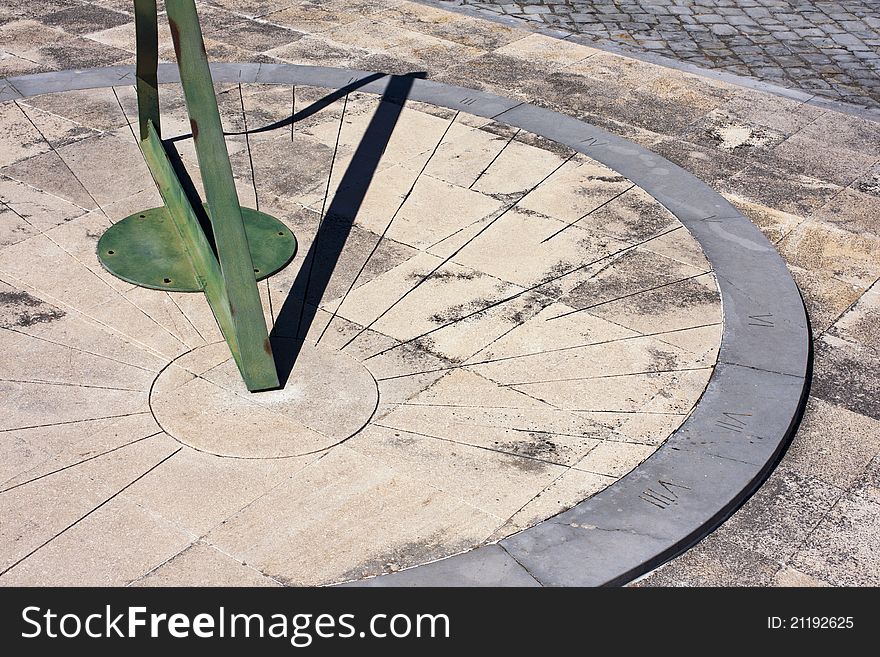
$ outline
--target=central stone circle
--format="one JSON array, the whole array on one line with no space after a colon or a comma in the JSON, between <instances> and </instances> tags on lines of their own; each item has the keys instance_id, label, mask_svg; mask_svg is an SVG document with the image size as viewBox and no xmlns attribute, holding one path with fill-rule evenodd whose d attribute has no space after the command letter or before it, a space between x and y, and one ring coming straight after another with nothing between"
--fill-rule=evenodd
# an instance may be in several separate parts
<instances>
[{"instance_id":1,"label":"central stone circle","mask_svg":"<svg viewBox=\"0 0 880 657\"><path fill-rule=\"evenodd\" d=\"M283 389L258 393L248 392L224 341L200 347L181 355L159 373L150 391L150 406L157 421L164 431L180 442L201 451L221 456L262 459L299 456L327 449L354 435L369 422L378 405L378 386L373 376L360 362L337 350L302 344L293 369Z\"/></svg>"}]
</instances>

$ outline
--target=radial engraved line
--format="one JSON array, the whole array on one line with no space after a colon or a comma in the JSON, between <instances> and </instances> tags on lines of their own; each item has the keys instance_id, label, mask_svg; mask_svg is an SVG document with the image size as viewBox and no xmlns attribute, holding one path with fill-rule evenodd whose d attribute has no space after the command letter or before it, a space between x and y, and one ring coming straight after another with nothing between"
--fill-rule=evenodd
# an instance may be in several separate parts
<instances>
[{"instance_id":1,"label":"radial engraved line","mask_svg":"<svg viewBox=\"0 0 880 657\"><path fill-rule=\"evenodd\" d=\"M532 187L520 196L511 204L505 208L473 236L443 260L427 274L370 322L344 344L340 349L344 349L369 329L412 292L432 276L442 267L453 259L459 253L512 209L523 199L558 171L577 154L572 152L566 159Z\"/></svg>"},{"instance_id":2,"label":"radial engraved line","mask_svg":"<svg viewBox=\"0 0 880 657\"><path fill-rule=\"evenodd\" d=\"M505 455L548 464L565 467L570 467L558 462L512 451L507 451L476 444L459 441L451 438L422 433L410 430L391 427L376 422L374 426L433 439L457 445L461 445L473 448Z\"/></svg>"},{"instance_id":3,"label":"radial engraved line","mask_svg":"<svg viewBox=\"0 0 880 657\"><path fill-rule=\"evenodd\" d=\"M653 415L676 416L685 416L689 413L681 412L667 412L651 411L633 410L611 409L568 409L568 412L575 413L613 414Z\"/></svg>"},{"instance_id":4,"label":"radial engraved line","mask_svg":"<svg viewBox=\"0 0 880 657\"><path fill-rule=\"evenodd\" d=\"M37 385L60 386L107 390L135 392L143 392L145 390L120 387L96 385L92 384L76 383L60 381L31 380L21 379L14 379L0 378L0 381L10 383L16 383L30 385Z\"/></svg>"},{"instance_id":5,"label":"radial engraved line","mask_svg":"<svg viewBox=\"0 0 880 657\"><path fill-rule=\"evenodd\" d=\"M249 133L245 105L243 98L242 84L239 82L238 87L243 123L244 133L251 176L251 180L255 201L255 208L258 212L260 208L258 191ZM271 289L267 278L264 282L267 294L268 306L269 304L270 330L274 327L274 323L275 319L272 304Z\"/></svg>"},{"instance_id":6,"label":"radial engraved line","mask_svg":"<svg viewBox=\"0 0 880 657\"><path fill-rule=\"evenodd\" d=\"M713 273L709 270L698 274L686 277L673 281L641 290L589 305L585 307L576 309L551 317L547 318L547 322L577 313L582 312L604 305L649 292L654 291L703 276Z\"/></svg>"},{"instance_id":7,"label":"radial engraved line","mask_svg":"<svg viewBox=\"0 0 880 657\"><path fill-rule=\"evenodd\" d=\"M516 109L522 106L526 105L525 101L520 101L513 106L503 110L500 112L490 117L489 116L490 120L497 120L498 118L506 113Z\"/></svg>"},{"instance_id":8,"label":"radial engraved line","mask_svg":"<svg viewBox=\"0 0 880 657\"><path fill-rule=\"evenodd\" d=\"M182 338L178 336L161 324L121 291L117 289L93 270L88 265L49 236L45 230L32 237L43 236L59 249L76 262L108 288L122 299L135 308L150 320L183 346L188 347ZM33 225L6 202L0 199L1 203L17 216L30 225ZM85 313L76 309L79 312L88 317L92 317ZM37 290L41 294L45 294L45 292Z\"/></svg>"},{"instance_id":9,"label":"radial engraved line","mask_svg":"<svg viewBox=\"0 0 880 657\"><path fill-rule=\"evenodd\" d=\"M292 92L291 113L291 117L294 117L296 113L296 85L292 85ZM291 120L291 124L290 135L291 142L293 142L294 138L295 121Z\"/></svg>"},{"instance_id":10,"label":"radial engraved line","mask_svg":"<svg viewBox=\"0 0 880 657\"><path fill-rule=\"evenodd\" d=\"M199 538L189 542L165 559L134 579L129 581L125 584L125 588L136 586L141 582L145 580L158 570L162 568L185 552L193 548L197 545L203 545L208 546L210 545ZM267 578L277 582L280 587L284 585L273 578L263 574L255 568L250 567L255 572ZM210 546L210 548L216 550L215 546Z\"/></svg>"},{"instance_id":11,"label":"radial engraved line","mask_svg":"<svg viewBox=\"0 0 880 657\"><path fill-rule=\"evenodd\" d=\"M366 360L378 356L431 334L447 327L520 297L525 294L557 281L571 274L632 250L653 240L657 239L684 227L680 225L676 227L622 248L607 254L590 262L579 265L506 297L483 306L464 315L448 321L443 324L421 334L400 342L394 345L369 356Z\"/></svg>"},{"instance_id":12,"label":"radial engraved line","mask_svg":"<svg viewBox=\"0 0 880 657\"><path fill-rule=\"evenodd\" d=\"M51 426L57 426L109 419L113 419L133 416L138 415L145 415L151 413L148 411L141 411L137 412L112 415L90 418L46 423L42 424L0 429L0 433L30 429L50 427Z\"/></svg>"},{"instance_id":13,"label":"radial engraved line","mask_svg":"<svg viewBox=\"0 0 880 657\"><path fill-rule=\"evenodd\" d=\"M661 445L668 439L669 434L658 443L635 439L621 433L616 429L611 428L605 425L599 425L605 427L607 432L601 440L606 443L619 444L641 445L650 447L657 448Z\"/></svg>"},{"instance_id":14,"label":"radial engraved line","mask_svg":"<svg viewBox=\"0 0 880 657\"><path fill-rule=\"evenodd\" d=\"M377 251L394 221L411 195L421 177L439 148L460 113L457 110L431 152L429 156L397 207L365 260L354 277L331 316L325 325L315 344L319 344L330 325L337 316L342 306L369 262Z\"/></svg>"},{"instance_id":15,"label":"radial engraved line","mask_svg":"<svg viewBox=\"0 0 880 657\"><path fill-rule=\"evenodd\" d=\"M24 561L32 556L38 551L72 528L86 518L97 511L144 477L181 451L184 448L180 447L144 472L117 491L79 518L54 535L0 572L0 578Z\"/></svg>"},{"instance_id":16,"label":"radial engraved line","mask_svg":"<svg viewBox=\"0 0 880 657\"><path fill-rule=\"evenodd\" d=\"M544 430L530 427L516 427L505 425L489 425L474 423L467 423L471 426L486 428L497 428L524 433L543 434L554 436L592 439L595 434L583 434L560 432ZM564 413L564 409L559 409Z\"/></svg>"},{"instance_id":17,"label":"radial engraved line","mask_svg":"<svg viewBox=\"0 0 880 657\"><path fill-rule=\"evenodd\" d=\"M52 152L62 163L69 172L86 193L99 210L110 220L104 209L82 182L73 170L63 158L54 146L45 136L31 118L24 110L18 102L18 100L14 100L13 102L27 120L33 127Z\"/></svg>"},{"instance_id":18,"label":"radial engraved line","mask_svg":"<svg viewBox=\"0 0 880 657\"><path fill-rule=\"evenodd\" d=\"M541 356L550 353L602 345L629 340L648 338L668 334L717 326L721 326L720 322L704 324L658 332L624 337L584 344L526 353L467 363L463 363L452 366L380 378L376 381L382 381L426 374L442 371L446 371L528 357Z\"/></svg>"},{"instance_id":19,"label":"radial engraved line","mask_svg":"<svg viewBox=\"0 0 880 657\"><path fill-rule=\"evenodd\" d=\"M85 354L104 359L148 372L156 372L153 369L130 363L113 358L102 354L52 340L42 336L25 332L19 329L3 327L3 330L7 330L31 338L45 342Z\"/></svg>"},{"instance_id":20,"label":"radial engraved line","mask_svg":"<svg viewBox=\"0 0 880 657\"><path fill-rule=\"evenodd\" d=\"M241 83L239 81L238 87L243 123L244 133L251 177L252 186L255 196L255 208L258 212L260 207L255 175L255 169L253 161L250 141L250 137L248 133L248 125Z\"/></svg>"},{"instance_id":21,"label":"radial engraved line","mask_svg":"<svg viewBox=\"0 0 880 657\"><path fill-rule=\"evenodd\" d=\"M533 433L564 437L583 438L593 440L602 440L605 438L594 438L599 432L589 433L568 433L551 431L528 427L516 427L505 425L499 425L485 424L477 422L468 421L458 423L465 424L470 427L507 430L524 433ZM566 409L555 409L553 413L567 413ZM578 417L578 421L583 421L592 422ZM386 415L383 420L388 419ZM397 428L399 431L405 429ZM600 425L605 430L604 425ZM526 409L530 411L535 409Z\"/></svg>"},{"instance_id":22,"label":"radial engraved line","mask_svg":"<svg viewBox=\"0 0 880 657\"><path fill-rule=\"evenodd\" d=\"M411 402L401 402L397 405L400 406L438 408L490 409L497 410L513 410L530 411L535 409L528 407L491 406L485 405L443 404L438 404ZM686 415L686 413L676 412L664 412L633 410L611 409L568 409L560 408L559 411L571 413L612 413L635 414L666 415Z\"/></svg>"},{"instance_id":23,"label":"radial engraved line","mask_svg":"<svg viewBox=\"0 0 880 657\"><path fill-rule=\"evenodd\" d=\"M505 143L499 151L483 169L472 183L467 187L471 190L474 186L497 160L521 132L521 128L517 128L513 134Z\"/></svg>"},{"instance_id":24,"label":"radial engraved line","mask_svg":"<svg viewBox=\"0 0 880 657\"><path fill-rule=\"evenodd\" d=\"M455 408L464 408L482 410L489 409L494 410L535 411L534 407L505 406L482 404L464 404L442 403L412 402L406 400L402 402L397 402L397 406L426 407ZM560 411L565 409L556 409Z\"/></svg>"},{"instance_id":25,"label":"radial engraved line","mask_svg":"<svg viewBox=\"0 0 880 657\"><path fill-rule=\"evenodd\" d=\"M171 293L166 291L165 294L172 302L176 306L178 310L181 314L186 320L203 342L207 343L207 340L192 320L180 306L176 299Z\"/></svg>"},{"instance_id":26,"label":"radial engraved line","mask_svg":"<svg viewBox=\"0 0 880 657\"><path fill-rule=\"evenodd\" d=\"M635 187L635 183L631 185L622 191L614 195L596 207L559 229L540 242L543 244L568 229L575 225L590 215L606 206Z\"/></svg>"},{"instance_id":27,"label":"radial engraved line","mask_svg":"<svg viewBox=\"0 0 880 657\"><path fill-rule=\"evenodd\" d=\"M86 458L67 465L16 484L4 489L0 490L0 494L5 493L17 488L33 482L58 473L119 450L129 446L159 435L163 433L162 430L149 435L139 438L133 440L105 451L98 453ZM26 472L20 474L27 474Z\"/></svg>"},{"instance_id":28,"label":"radial engraved line","mask_svg":"<svg viewBox=\"0 0 880 657\"><path fill-rule=\"evenodd\" d=\"M23 186L44 194L81 210L83 215L90 213L92 210L82 206L71 200L62 197L52 192L40 188L22 179L18 179L6 173L0 173L0 179L8 180Z\"/></svg>"},{"instance_id":29,"label":"radial engraved line","mask_svg":"<svg viewBox=\"0 0 880 657\"><path fill-rule=\"evenodd\" d=\"M118 328L99 319L52 295L29 284L16 277L11 277L16 280L18 285L31 290L42 297L45 302L62 307L77 316L86 318L97 324L112 333L118 334L128 341L140 347L143 351L152 354L161 359L167 361L168 357L149 345L141 341L136 337L128 334ZM124 295L118 294L151 321L159 326L182 345L188 348L186 344L151 317Z\"/></svg>"},{"instance_id":30,"label":"radial engraved line","mask_svg":"<svg viewBox=\"0 0 880 657\"><path fill-rule=\"evenodd\" d=\"M701 367L680 368L653 370L647 370L636 372L630 372L582 377L575 377L533 381L516 382L508 383L501 383L502 386L520 386L575 381L581 381L634 376L639 376L656 374L697 371L709 369L713 369L713 366L703 366Z\"/></svg>"},{"instance_id":31,"label":"radial engraved line","mask_svg":"<svg viewBox=\"0 0 880 657\"><path fill-rule=\"evenodd\" d=\"M111 87L111 90L115 98L120 109L124 119L129 128L131 134L136 144L139 144L139 141L137 137L134 132L132 124L130 121L118 95L115 87Z\"/></svg>"},{"instance_id":32,"label":"radial engraved line","mask_svg":"<svg viewBox=\"0 0 880 657\"><path fill-rule=\"evenodd\" d=\"M322 227L326 218L325 214L333 172L342 130L347 104L349 94L345 94L336 139L330 165L325 191L322 202L321 213L314 239L315 243L320 237ZM303 304L307 304L310 284L313 272L315 257L313 256L309 263L309 266L303 298ZM303 312L300 312L295 335L298 340L302 326Z\"/></svg>"},{"instance_id":33,"label":"radial engraved line","mask_svg":"<svg viewBox=\"0 0 880 657\"><path fill-rule=\"evenodd\" d=\"M0 204L7 210L23 221L29 226L36 228L32 222L31 222L16 210L3 198L0 198ZM45 231L39 231L37 235L44 235Z\"/></svg>"}]
</instances>

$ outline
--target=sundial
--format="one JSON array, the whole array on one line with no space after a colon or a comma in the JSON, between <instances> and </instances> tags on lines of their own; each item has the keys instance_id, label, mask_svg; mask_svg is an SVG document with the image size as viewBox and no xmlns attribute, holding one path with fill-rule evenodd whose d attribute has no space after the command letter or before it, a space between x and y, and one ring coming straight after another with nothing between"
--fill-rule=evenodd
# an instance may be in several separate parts
<instances>
[{"instance_id":1,"label":"sundial","mask_svg":"<svg viewBox=\"0 0 880 657\"><path fill-rule=\"evenodd\" d=\"M222 560L256 576L293 584L620 584L648 571L714 529L765 479L796 429L809 374L809 335L801 298L780 257L757 229L723 198L689 174L637 144L543 107L408 75L276 64L207 64L193 2L171 3L169 14L178 62L157 63L155 3L138 1L138 65L20 76L2 83L3 121L27 143L0 168L4 228L0 270L3 300L2 431L10 465L0 489L4 509L34 508L34 499L52 499L63 509L49 518L16 510L8 526L24 540L2 539L0 583L38 583L59 559L83 583L104 582L94 558L85 559L75 528L114 509L138 529L108 522L93 553L133 554L113 581L208 582ZM144 527L164 538L152 551L141 546Z\"/></svg>"}]
</instances>

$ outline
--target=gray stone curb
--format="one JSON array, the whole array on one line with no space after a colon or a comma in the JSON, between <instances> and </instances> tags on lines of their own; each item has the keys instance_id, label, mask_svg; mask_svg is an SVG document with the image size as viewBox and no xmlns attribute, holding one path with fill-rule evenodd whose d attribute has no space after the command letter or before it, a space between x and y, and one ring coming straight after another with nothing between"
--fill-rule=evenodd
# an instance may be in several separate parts
<instances>
[{"instance_id":1,"label":"gray stone curb","mask_svg":"<svg viewBox=\"0 0 880 657\"><path fill-rule=\"evenodd\" d=\"M647 460L610 487L569 510L497 543L401 572L352 583L363 586L571 586L620 585L646 572L686 549L718 526L762 483L787 446L798 424L808 388L811 363L809 325L800 294L781 257L757 228L722 197L686 171L641 146L563 114L474 90L415 78L408 98L494 119L567 145L622 173L674 213L698 241L713 266L719 284L724 318L719 362L700 401L680 428ZM359 91L381 94L390 78L355 70L281 64L215 64L211 68L217 82L313 85L333 89L351 86ZM133 67L110 67L19 76L0 81L0 98L7 100L39 94L133 84ZM178 81L176 65L160 65L160 82Z\"/></svg>"}]
</instances>

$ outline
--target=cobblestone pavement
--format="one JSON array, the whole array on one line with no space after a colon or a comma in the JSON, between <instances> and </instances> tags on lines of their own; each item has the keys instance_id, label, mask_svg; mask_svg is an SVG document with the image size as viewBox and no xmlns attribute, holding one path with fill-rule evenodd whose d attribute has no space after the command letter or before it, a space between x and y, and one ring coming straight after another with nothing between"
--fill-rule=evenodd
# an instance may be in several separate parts
<instances>
[{"instance_id":1,"label":"cobblestone pavement","mask_svg":"<svg viewBox=\"0 0 880 657\"><path fill-rule=\"evenodd\" d=\"M462 5L547 25L604 41L652 52L709 69L720 69L788 87L805 90L845 102L871 107L880 107L880 4L874 0L667 0L660 2L649 0L437 0L438 5Z\"/></svg>"}]
</instances>

